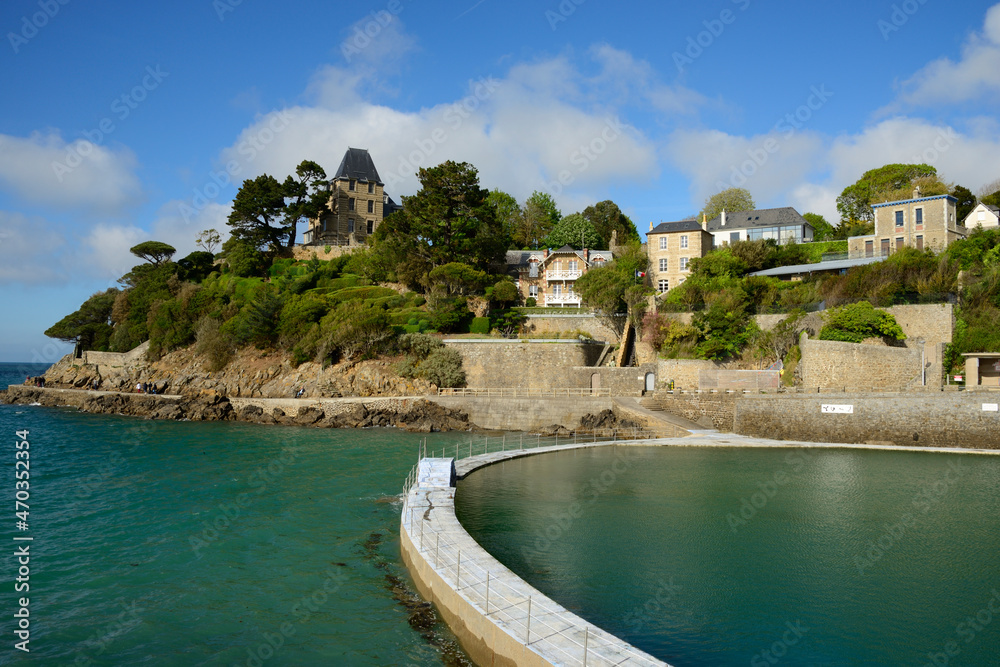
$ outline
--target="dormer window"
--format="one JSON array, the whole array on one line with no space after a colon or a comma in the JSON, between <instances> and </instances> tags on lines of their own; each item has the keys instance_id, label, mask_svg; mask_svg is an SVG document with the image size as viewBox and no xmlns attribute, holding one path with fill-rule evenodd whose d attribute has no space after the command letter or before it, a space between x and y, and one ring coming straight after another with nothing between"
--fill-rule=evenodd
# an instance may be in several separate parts
<instances>
[{"instance_id":1,"label":"dormer window","mask_svg":"<svg viewBox=\"0 0 1000 667\"><path fill-rule=\"evenodd\" d=\"M368 185L368 193L373 195L375 186L374 182L369 182Z\"/></svg>"},{"instance_id":2,"label":"dormer window","mask_svg":"<svg viewBox=\"0 0 1000 667\"><path fill-rule=\"evenodd\" d=\"M352 179L350 179L348 189L352 192L356 190L356 180Z\"/></svg>"}]
</instances>

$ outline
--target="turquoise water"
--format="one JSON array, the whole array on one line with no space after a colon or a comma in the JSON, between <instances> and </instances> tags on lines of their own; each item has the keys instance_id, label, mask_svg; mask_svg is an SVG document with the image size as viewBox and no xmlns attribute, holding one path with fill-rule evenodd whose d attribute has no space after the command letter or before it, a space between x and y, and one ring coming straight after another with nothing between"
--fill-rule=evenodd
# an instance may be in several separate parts
<instances>
[{"instance_id":1,"label":"turquoise water","mask_svg":"<svg viewBox=\"0 0 1000 667\"><path fill-rule=\"evenodd\" d=\"M457 512L465 528L490 552L537 588L585 618L677 667L743 665L998 665L1000 656L1000 457L850 450L804 451L701 448L668 449L622 447L534 456L484 468L458 484Z\"/></svg>"},{"instance_id":2,"label":"turquoise water","mask_svg":"<svg viewBox=\"0 0 1000 667\"><path fill-rule=\"evenodd\" d=\"M410 624L410 610L397 599L413 602L398 551L399 505L396 496L416 457L420 436L389 430L326 430L219 423L165 422L84 414L68 409L0 405L0 432L3 436L0 489L7 500L1 603L4 617L0 664L133 665L418 665L465 664L442 624ZM28 430L30 474L28 531L15 529L15 432ZM20 595L30 598L30 655L14 650L14 616ZM16 544L30 544L29 593L15 593ZM0 386L23 382L27 370L22 367L0 366ZM435 434L428 439L431 447L468 439L468 434ZM14 536L31 536L32 542L14 543Z\"/></svg>"}]
</instances>

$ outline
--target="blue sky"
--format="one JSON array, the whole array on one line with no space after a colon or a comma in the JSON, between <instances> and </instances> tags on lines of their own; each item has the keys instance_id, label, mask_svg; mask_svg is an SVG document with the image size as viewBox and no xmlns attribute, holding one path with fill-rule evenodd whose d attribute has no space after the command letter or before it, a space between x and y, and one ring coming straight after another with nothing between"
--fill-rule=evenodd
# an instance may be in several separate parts
<instances>
[{"instance_id":1,"label":"blue sky","mask_svg":"<svg viewBox=\"0 0 1000 667\"><path fill-rule=\"evenodd\" d=\"M749 188L759 207L791 206L836 220L835 196L864 171L891 162L929 161L945 179L975 190L1000 177L997 99L1000 88L1000 5L970 1L796 3L728 0L700 3L635 2L623 5L586 0L437 3L414 0L343 4L307 1L209 0L97 5L76 0L6 0L0 14L0 284L0 361L54 361L66 350L41 332L137 263L127 248L150 238L174 244L180 257L193 250L196 233L211 226L225 232L228 207L241 181L265 172L282 179L303 159L315 160L332 172L348 146L369 148L393 197L415 193L417 168L452 159L474 163L485 187L505 189L522 201L536 189L552 193L565 214L610 197L645 231L651 222L679 220L699 210L707 196L731 184Z\"/></svg>"}]
</instances>

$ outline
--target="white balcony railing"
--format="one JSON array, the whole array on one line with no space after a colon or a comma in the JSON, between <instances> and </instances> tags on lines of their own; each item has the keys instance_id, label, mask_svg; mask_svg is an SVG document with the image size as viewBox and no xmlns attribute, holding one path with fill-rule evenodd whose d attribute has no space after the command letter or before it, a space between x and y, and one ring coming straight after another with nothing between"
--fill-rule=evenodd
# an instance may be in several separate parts
<instances>
[{"instance_id":1,"label":"white balcony railing","mask_svg":"<svg viewBox=\"0 0 1000 667\"><path fill-rule=\"evenodd\" d=\"M574 306L578 307L582 305L582 300L580 296L575 294L570 293L570 294L546 295L544 297L544 306Z\"/></svg>"},{"instance_id":2,"label":"white balcony railing","mask_svg":"<svg viewBox=\"0 0 1000 667\"><path fill-rule=\"evenodd\" d=\"M548 281L559 280L576 280L582 275L582 271L578 270L546 270L546 278Z\"/></svg>"}]
</instances>

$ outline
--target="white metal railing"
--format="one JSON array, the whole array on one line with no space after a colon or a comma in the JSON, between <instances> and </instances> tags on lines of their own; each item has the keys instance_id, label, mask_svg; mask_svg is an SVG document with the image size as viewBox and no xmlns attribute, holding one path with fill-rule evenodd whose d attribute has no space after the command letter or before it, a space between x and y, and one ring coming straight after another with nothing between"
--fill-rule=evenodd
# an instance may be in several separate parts
<instances>
[{"instance_id":1,"label":"white metal railing","mask_svg":"<svg viewBox=\"0 0 1000 667\"><path fill-rule=\"evenodd\" d=\"M573 293L564 294L544 295L544 305L548 306L553 305L557 305L561 306L568 305L580 306L582 303L582 299L580 296Z\"/></svg>"},{"instance_id":2,"label":"white metal railing","mask_svg":"<svg viewBox=\"0 0 1000 667\"><path fill-rule=\"evenodd\" d=\"M513 388L438 388L438 396L474 396L497 397L554 397L611 396L611 390L607 388L553 388L549 389Z\"/></svg>"},{"instance_id":3,"label":"white metal railing","mask_svg":"<svg viewBox=\"0 0 1000 667\"><path fill-rule=\"evenodd\" d=\"M470 538L462 544L454 538L455 532L442 528L439 522L426 520L426 510L431 506L410 493L416 482L418 466L414 466L406 480L401 518L402 527L427 564L467 600L489 619L530 648L533 644L549 658L556 658L558 664L591 666L628 664L639 665L664 665L658 661L580 619L582 626L568 623L575 616L519 579L512 585L502 577L494 578L493 573L506 569ZM642 429L620 429L608 431L614 439L602 441L596 431L588 442L613 442L624 439L644 439L657 436ZM472 456L490 452L490 441L488 437L478 446L470 439L468 452ZM523 433L516 439L521 449L551 446L551 439L537 437L533 447L526 447ZM494 451L505 451L495 446L507 447L507 436L494 439ZM456 446L455 459L467 453L460 443ZM561 641L557 644L550 639L557 634ZM573 446L565 437L561 442L566 446ZM420 453L426 456L426 439ZM513 450L514 438L510 438Z\"/></svg>"},{"instance_id":4,"label":"white metal railing","mask_svg":"<svg viewBox=\"0 0 1000 667\"><path fill-rule=\"evenodd\" d=\"M582 270L546 270L546 280L575 280L582 276Z\"/></svg>"}]
</instances>

